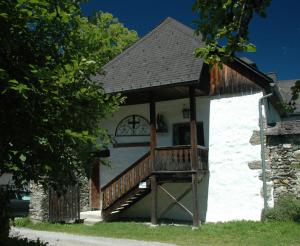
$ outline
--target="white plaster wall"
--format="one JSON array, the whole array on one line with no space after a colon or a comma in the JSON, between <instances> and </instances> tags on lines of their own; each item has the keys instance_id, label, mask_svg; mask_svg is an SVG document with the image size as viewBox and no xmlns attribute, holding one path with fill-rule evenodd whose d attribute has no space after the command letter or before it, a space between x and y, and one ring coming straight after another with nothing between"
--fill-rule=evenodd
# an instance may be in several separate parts
<instances>
[{"instance_id":1,"label":"white plaster wall","mask_svg":"<svg viewBox=\"0 0 300 246\"><path fill-rule=\"evenodd\" d=\"M101 185L104 185L137 160L143 155L149 151L149 147L129 147L115 148L111 145L109 148L111 153L110 162L110 167L105 166L101 166ZM156 103L156 112L163 115L168 127L168 133L157 133L157 146L173 146L173 130L172 128L173 124L180 123L189 122L189 119L184 119L182 115L182 109L189 106L189 99L182 99L178 100L173 100ZM119 122L127 116L134 114L140 115L149 120L149 104L142 104L138 105L120 106L120 110L111 117L101 122L102 127L108 130L109 133L114 137L116 128ZM209 98L197 98L196 102L197 104L197 120L203 122L204 131L205 145L208 146L209 142ZM115 140L119 143L142 142L150 142L150 136L142 136L140 137L116 137Z\"/></svg>"},{"instance_id":2,"label":"white plaster wall","mask_svg":"<svg viewBox=\"0 0 300 246\"><path fill-rule=\"evenodd\" d=\"M209 137L210 141L209 148L209 156L210 176L208 196L208 205L206 221L211 222L237 220L260 220L261 212L263 205L263 200L260 194L262 183L258 178L259 170L250 170L248 166L248 162L256 160L260 160L260 145L253 146L248 142L254 130L259 130L258 121L259 114L258 111L258 101L262 94L261 93L251 95L216 99L211 101L210 110L210 122Z\"/></svg>"},{"instance_id":3,"label":"white plaster wall","mask_svg":"<svg viewBox=\"0 0 300 246\"><path fill-rule=\"evenodd\" d=\"M101 186L103 186L142 156L149 151L149 147L141 147L119 148L115 148L111 145L109 146L110 152L110 158L108 158L111 166L101 166L100 174ZM107 129L111 136L115 136L115 131L119 122L126 117L130 115L135 114L140 115L148 119L149 111L148 105L144 104L139 105L125 106L120 107L120 110L116 112L113 116L101 122L101 127ZM115 141L119 143L142 142L149 141L149 137L142 136L140 137L121 137L115 138Z\"/></svg>"}]
</instances>

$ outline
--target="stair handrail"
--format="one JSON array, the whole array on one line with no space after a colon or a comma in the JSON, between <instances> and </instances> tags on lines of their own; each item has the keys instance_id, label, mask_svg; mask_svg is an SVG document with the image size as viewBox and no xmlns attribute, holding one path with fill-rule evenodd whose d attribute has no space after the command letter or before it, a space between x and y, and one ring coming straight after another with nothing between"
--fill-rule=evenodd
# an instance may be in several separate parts
<instances>
[{"instance_id":1,"label":"stair handrail","mask_svg":"<svg viewBox=\"0 0 300 246\"><path fill-rule=\"evenodd\" d=\"M102 209L106 209L113 204L119 199L125 195L129 192L141 182L145 180L151 173L149 162L147 165L147 160L150 156L150 152L148 152L140 158L105 185L101 188L102 198ZM142 165L141 167L143 171L137 171L138 175L134 172L134 168L139 167L137 166ZM130 176L126 178L127 173ZM132 170L134 173L130 173ZM125 182L123 177L125 177Z\"/></svg>"},{"instance_id":2,"label":"stair handrail","mask_svg":"<svg viewBox=\"0 0 300 246\"><path fill-rule=\"evenodd\" d=\"M111 180L108 183L101 187L101 191L102 190L108 187L109 186L121 177L130 170L136 166L147 157L150 156L150 151L149 151L146 153L132 164L132 165L129 166L125 169L119 174Z\"/></svg>"}]
</instances>

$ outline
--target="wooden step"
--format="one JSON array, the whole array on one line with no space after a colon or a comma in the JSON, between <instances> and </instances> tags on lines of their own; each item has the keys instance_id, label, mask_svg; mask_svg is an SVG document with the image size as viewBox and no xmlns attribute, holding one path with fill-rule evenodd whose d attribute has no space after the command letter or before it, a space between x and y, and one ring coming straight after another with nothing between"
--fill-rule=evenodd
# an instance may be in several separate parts
<instances>
[{"instance_id":1,"label":"wooden step","mask_svg":"<svg viewBox=\"0 0 300 246\"><path fill-rule=\"evenodd\" d=\"M136 188L132 190L124 196L122 197L116 202L111 206L107 208L102 210L103 216L103 217L106 221L109 220L113 220L118 215L125 210L134 204L141 199L150 192L150 189L149 188L145 189L141 189L137 186Z\"/></svg>"}]
</instances>

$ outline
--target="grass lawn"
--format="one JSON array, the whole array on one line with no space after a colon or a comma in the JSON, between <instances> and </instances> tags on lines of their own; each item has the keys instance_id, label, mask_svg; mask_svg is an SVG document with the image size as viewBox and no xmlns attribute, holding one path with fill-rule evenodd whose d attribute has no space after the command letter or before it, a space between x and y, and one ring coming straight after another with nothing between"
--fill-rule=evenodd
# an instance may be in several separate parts
<instances>
[{"instance_id":1,"label":"grass lawn","mask_svg":"<svg viewBox=\"0 0 300 246\"><path fill-rule=\"evenodd\" d=\"M145 224L132 222L122 222L100 223L92 226L88 226L81 224L60 224L40 223L34 224L30 223L28 219L21 219L16 221L16 225L38 230L44 230L62 232L85 235L110 237L117 238L124 238L149 241L155 241L172 243L185 246L196 245L266 245L274 246L283 245L300 245L300 224L291 222L250 222L246 221L214 224L207 223L197 230L191 230L191 226L180 226L162 225L158 227L152 228Z\"/></svg>"}]
</instances>

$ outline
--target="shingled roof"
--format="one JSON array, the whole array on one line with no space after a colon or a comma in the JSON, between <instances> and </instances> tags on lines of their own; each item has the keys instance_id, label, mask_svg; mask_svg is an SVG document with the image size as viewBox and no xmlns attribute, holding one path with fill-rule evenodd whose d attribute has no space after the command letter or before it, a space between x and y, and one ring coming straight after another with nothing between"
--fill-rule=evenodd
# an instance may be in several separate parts
<instances>
[{"instance_id":1,"label":"shingled roof","mask_svg":"<svg viewBox=\"0 0 300 246\"><path fill-rule=\"evenodd\" d=\"M169 17L149 33L119 55L103 67L104 75L97 75L96 79L103 87L107 93L122 92L129 91L157 86L176 84L184 82L198 81L203 64L202 60L193 55L195 48L203 46L201 38L194 35L194 30Z\"/></svg>"},{"instance_id":2,"label":"shingled roof","mask_svg":"<svg viewBox=\"0 0 300 246\"><path fill-rule=\"evenodd\" d=\"M296 80L283 80L277 81L277 86L278 84L279 91L284 102L288 102L291 98L291 87L295 85L295 82L298 80L294 79ZM296 109L294 113L299 114L300 112L300 97L296 102Z\"/></svg>"}]
</instances>

